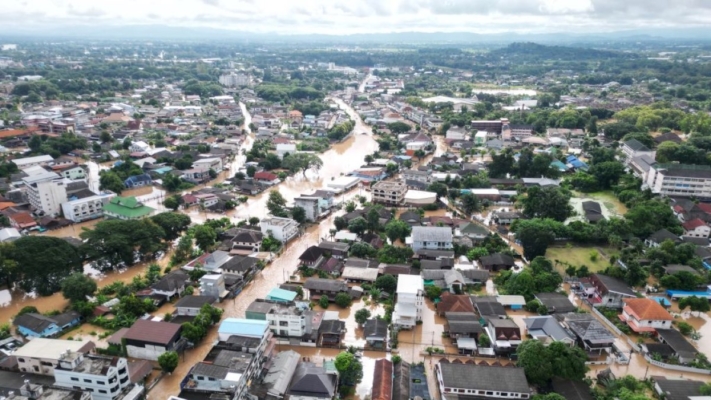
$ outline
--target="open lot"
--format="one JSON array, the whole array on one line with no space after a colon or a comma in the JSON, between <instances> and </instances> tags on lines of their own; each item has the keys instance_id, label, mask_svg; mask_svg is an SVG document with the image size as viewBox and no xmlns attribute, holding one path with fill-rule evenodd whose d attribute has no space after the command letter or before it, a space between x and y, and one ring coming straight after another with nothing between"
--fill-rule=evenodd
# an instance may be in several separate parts
<instances>
[{"instance_id":1,"label":"open lot","mask_svg":"<svg viewBox=\"0 0 711 400\"><path fill-rule=\"evenodd\" d=\"M592 200L600 202L605 210L606 209L612 216L623 216L627 211L627 207L618 200L612 192L608 191L602 191L604 192L588 193L573 192L575 197L570 201L574 201L579 198L581 202L588 200Z\"/></svg>"},{"instance_id":2,"label":"open lot","mask_svg":"<svg viewBox=\"0 0 711 400\"><path fill-rule=\"evenodd\" d=\"M565 275L566 266L562 263L567 263L578 267L585 264L591 272L597 272L606 268L609 264L609 256L618 255L618 250L610 247L597 247L593 246L587 247L571 247L571 248L563 247L549 247L546 253L546 258L553 261L557 260L561 262L554 267L558 272ZM595 261L591 261L591 251L597 251L598 255Z\"/></svg>"}]
</instances>

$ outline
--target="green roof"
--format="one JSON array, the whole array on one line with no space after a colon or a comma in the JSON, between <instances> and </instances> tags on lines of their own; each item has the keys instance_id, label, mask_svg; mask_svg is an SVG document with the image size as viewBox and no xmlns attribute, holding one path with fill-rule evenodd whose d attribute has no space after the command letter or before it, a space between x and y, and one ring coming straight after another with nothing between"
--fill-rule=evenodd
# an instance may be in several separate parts
<instances>
[{"instance_id":1,"label":"green roof","mask_svg":"<svg viewBox=\"0 0 711 400\"><path fill-rule=\"evenodd\" d=\"M134 197L123 197L117 196L112 198L110 202L104 205L104 211L109 213L131 218L139 218L151 214L154 210L153 208L146 206L141 203Z\"/></svg>"}]
</instances>

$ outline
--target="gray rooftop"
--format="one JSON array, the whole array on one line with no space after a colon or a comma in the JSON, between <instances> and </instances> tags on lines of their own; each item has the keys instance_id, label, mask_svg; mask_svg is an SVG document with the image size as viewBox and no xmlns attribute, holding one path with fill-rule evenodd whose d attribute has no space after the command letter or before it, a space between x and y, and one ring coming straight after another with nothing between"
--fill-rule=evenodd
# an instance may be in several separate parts
<instances>
[{"instance_id":1,"label":"gray rooftop","mask_svg":"<svg viewBox=\"0 0 711 400\"><path fill-rule=\"evenodd\" d=\"M511 367L483 366L468 364L440 363L439 367L441 371L443 384L447 387L515 393L531 393L523 368Z\"/></svg>"},{"instance_id":2,"label":"gray rooftop","mask_svg":"<svg viewBox=\"0 0 711 400\"><path fill-rule=\"evenodd\" d=\"M420 242L451 242L453 237L452 230L448 227L417 226L412 227L412 237L413 241Z\"/></svg>"}]
</instances>

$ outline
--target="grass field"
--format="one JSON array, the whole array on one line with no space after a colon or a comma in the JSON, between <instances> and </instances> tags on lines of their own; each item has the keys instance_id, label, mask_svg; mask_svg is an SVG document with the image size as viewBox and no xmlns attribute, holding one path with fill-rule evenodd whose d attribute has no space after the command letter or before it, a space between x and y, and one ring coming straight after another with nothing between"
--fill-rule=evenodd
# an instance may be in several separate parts
<instances>
[{"instance_id":1,"label":"grass field","mask_svg":"<svg viewBox=\"0 0 711 400\"><path fill-rule=\"evenodd\" d=\"M622 217L627 211L627 207L619 201L613 193L609 191L603 191L605 192L587 193L574 192L574 197L585 198L589 198L600 201L606 208L617 213Z\"/></svg>"},{"instance_id":2,"label":"grass field","mask_svg":"<svg viewBox=\"0 0 711 400\"><path fill-rule=\"evenodd\" d=\"M570 248L562 247L549 247L546 253L546 258L552 261L558 260L562 263L567 263L578 267L585 264L591 272L597 272L606 268L609 264L609 257L615 255L619 255L618 250L613 248L605 247L574 247ZM566 265L560 264L555 267L558 272L565 276ZM596 261L591 261L590 256L593 250L597 251L598 255ZM600 248L606 254L604 255L596 249Z\"/></svg>"}]
</instances>

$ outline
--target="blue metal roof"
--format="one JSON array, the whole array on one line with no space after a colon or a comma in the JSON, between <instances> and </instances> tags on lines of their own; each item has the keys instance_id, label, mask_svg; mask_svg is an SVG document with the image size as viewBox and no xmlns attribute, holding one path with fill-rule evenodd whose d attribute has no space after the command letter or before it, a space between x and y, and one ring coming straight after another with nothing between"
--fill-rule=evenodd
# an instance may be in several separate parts
<instances>
[{"instance_id":1,"label":"blue metal roof","mask_svg":"<svg viewBox=\"0 0 711 400\"><path fill-rule=\"evenodd\" d=\"M269 300L286 301L294 301L295 297L296 297L297 293L292 291L286 290L279 288L273 288L269 293L266 298Z\"/></svg>"},{"instance_id":2,"label":"blue metal roof","mask_svg":"<svg viewBox=\"0 0 711 400\"><path fill-rule=\"evenodd\" d=\"M256 337L262 337L268 328L268 321L237 318L226 318L220 325L218 332L233 335Z\"/></svg>"}]
</instances>

